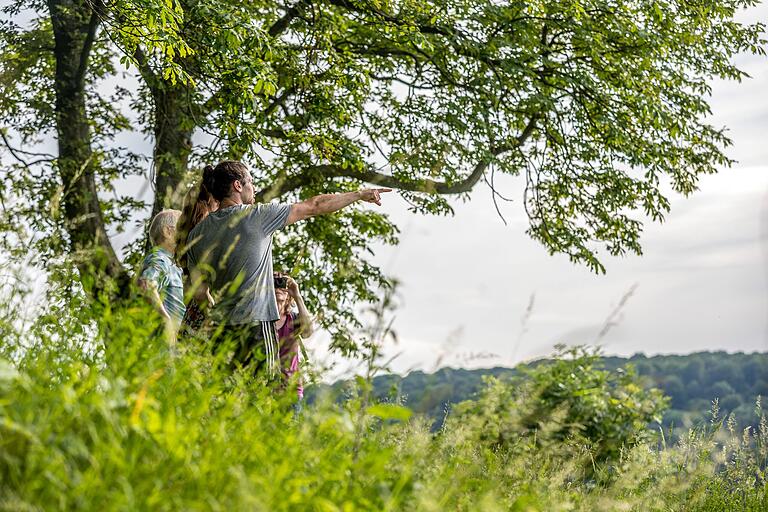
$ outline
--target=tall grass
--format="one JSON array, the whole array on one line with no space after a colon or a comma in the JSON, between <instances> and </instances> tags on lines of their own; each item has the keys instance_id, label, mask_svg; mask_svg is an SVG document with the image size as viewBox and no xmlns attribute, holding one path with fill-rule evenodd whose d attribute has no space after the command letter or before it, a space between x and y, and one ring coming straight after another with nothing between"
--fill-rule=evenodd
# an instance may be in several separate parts
<instances>
[{"instance_id":1,"label":"tall grass","mask_svg":"<svg viewBox=\"0 0 768 512\"><path fill-rule=\"evenodd\" d=\"M373 403L363 377L344 402L322 399L296 417L292 407L293 392L278 392L246 373L221 369L204 348L189 344L168 345L154 314L141 302L94 307L73 297L54 300L30 323L16 322L18 303L3 305L0 350L0 510L303 510L336 511L369 510L542 510L768 510L766 475L768 431L763 410L759 431L741 431L732 423L716 417L710 425L691 431L674 447L636 425L612 425L632 430L615 453L599 450L613 419L606 416L604 429L590 430L563 422L574 406L565 393L558 405L532 422L530 415L549 400L536 386L569 367L585 366L584 354L563 360L557 370L543 365L525 386L491 382L477 400L453 410L441 432L431 435L428 423L398 404ZM580 409L594 402L581 392ZM488 433L504 431L503 442ZM640 389L630 399L643 399Z\"/></svg>"}]
</instances>

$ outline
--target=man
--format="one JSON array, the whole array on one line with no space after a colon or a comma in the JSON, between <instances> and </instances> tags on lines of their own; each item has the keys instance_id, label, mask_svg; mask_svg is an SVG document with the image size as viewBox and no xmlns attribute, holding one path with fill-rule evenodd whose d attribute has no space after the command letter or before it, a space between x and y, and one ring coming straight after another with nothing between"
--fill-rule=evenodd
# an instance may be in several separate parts
<instances>
[{"instance_id":1,"label":"man","mask_svg":"<svg viewBox=\"0 0 768 512\"><path fill-rule=\"evenodd\" d=\"M371 202L380 205L380 194L391 189L369 189L348 193L320 195L295 204L283 204L271 203L254 205L254 190L251 176L246 166L240 162L224 161L212 169L207 167L202 185L219 203L219 209L209 215L190 232L188 239L188 259L192 284L206 282L216 302L210 315L219 332L217 339L233 343L235 363L241 365L253 364L257 370L263 365L272 378L279 374L278 346L274 323L279 317L274 288L272 253L272 236L275 231L313 216L335 212L357 201Z\"/></svg>"},{"instance_id":2,"label":"man","mask_svg":"<svg viewBox=\"0 0 768 512\"><path fill-rule=\"evenodd\" d=\"M149 236L152 248L143 261L140 276L138 280L139 286L146 291L150 301L166 321L166 325L173 330L178 327L184 315L185 310L181 269L174 263L174 253L176 245L176 225L181 212L177 210L163 210L156 215L150 223Z\"/></svg>"}]
</instances>

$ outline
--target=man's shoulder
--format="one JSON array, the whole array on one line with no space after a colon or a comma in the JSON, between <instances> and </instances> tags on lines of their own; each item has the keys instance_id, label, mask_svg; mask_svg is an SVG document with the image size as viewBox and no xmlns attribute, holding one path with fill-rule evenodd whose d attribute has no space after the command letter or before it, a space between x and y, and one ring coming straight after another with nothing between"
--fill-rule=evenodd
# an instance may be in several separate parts
<instances>
[{"instance_id":1,"label":"man's shoulder","mask_svg":"<svg viewBox=\"0 0 768 512\"><path fill-rule=\"evenodd\" d=\"M197 236L198 237L203 236L208 233L217 231L217 229L213 226L218 223L223 219L226 218L226 212L218 211L209 214L189 231L188 238L190 240Z\"/></svg>"},{"instance_id":2,"label":"man's shoulder","mask_svg":"<svg viewBox=\"0 0 768 512\"><path fill-rule=\"evenodd\" d=\"M203 239L215 239L221 236L226 236L222 228L236 229L243 222L247 223L268 221L279 214L280 210L291 206L286 204L271 203L242 204L234 205L210 214L193 228L189 232L188 240Z\"/></svg>"},{"instance_id":3,"label":"man's shoulder","mask_svg":"<svg viewBox=\"0 0 768 512\"><path fill-rule=\"evenodd\" d=\"M246 216L255 212L255 205L239 204L221 209L211 213L191 230L190 234L196 231L199 232L203 232L212 228L217 229L219 226L228 224L231 219Z\"/></svg>"},{"instance_id":4,"label":"man's shoulder","mask_svg":"<svg viewBox=\"0 0 768 512\"><path fill-rule=\"evenodd\" d=\"M266 202L264 203L257 203L252 206L259 211L264 211L262 212L280 210L288 208L289 209L292 205L291 203L279 202Z\"/></svg>"},{"instance_id":5,"label":"man's shoulder","mask_svg":"<svg viewBox=\"0 0 768 512\"><path fill-rule=\"evenodd\" d=\"M222 225L237 229L243 223L249 225L255 222L258 223L270 218L273 206L272 203L257 203L255 204L240 204L229 207L224 210L219 212L215 212L216 217L215 221Z\"/></svg>"},{"instance_id":6,"label":"man's shoulder","mask_svg":"<svg viewBox=\"0 0 768 512\"><path fill-rule=\"evenodd\" d=\"M254 205L253 215L257 216L273 228L271 231L284 227L287 218L293 205L288 203L268 202Z\"/></svg>"}]
</instances>

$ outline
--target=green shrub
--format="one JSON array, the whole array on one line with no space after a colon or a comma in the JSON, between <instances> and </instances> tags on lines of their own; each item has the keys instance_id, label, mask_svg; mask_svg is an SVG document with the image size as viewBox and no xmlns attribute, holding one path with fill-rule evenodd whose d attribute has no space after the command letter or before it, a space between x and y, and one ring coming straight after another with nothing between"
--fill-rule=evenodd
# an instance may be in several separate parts
<instances>
[{"instance_id":1,"label":"green shrub","mask_svg":"<svg viewBox=\"0 0 768 512\"><path fill-rule=\"evenodd\" d=\"M454 423L473 422L480 442L491 447L510 447L522 442L533 442L538 446L554 443L559 446L566 442L587 447L590 467L616 461L622 451L650 439L648 425L653 422L659 423L668 401L658 389L644 390L631 366L613 371L606 371L597 352L583 347L566 348L561 347L554 358L531 367L520 366L520 376L506 382L491 378L487 380L488 386L476 401L464 403L457 407Z\"/></svg>"}]
</instances>

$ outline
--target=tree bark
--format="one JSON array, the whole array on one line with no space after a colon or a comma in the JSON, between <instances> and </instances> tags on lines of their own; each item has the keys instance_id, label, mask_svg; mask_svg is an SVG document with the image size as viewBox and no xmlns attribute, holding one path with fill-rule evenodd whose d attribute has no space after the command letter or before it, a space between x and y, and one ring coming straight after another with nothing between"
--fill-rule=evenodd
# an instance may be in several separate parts
<instances>
[{"instance_id":1,"label":"tree bark","mask_svg":"<svg viewBox=\"0 0 768 512\"><path fill-rule=\"evenodd\" d=\"M172 84L166 81L154 79L148 82L154 101L154 134L155 138L154 153L155 186L156 190L152 213L153 216L165 208L180 208L183 194L180 186L187 172L190 152L192 148L192 135L196 124L189 114L191 93L182 83Z\"/></svg>"},{"instance_id":2,"label":"tree bark","mask_svg":"<svg viewBox=\"0 0 768 512\"><path fill-rule=\"evenodd\" d=\"M55 42L54 52L56 64L54 85L56 100L56 127L58 139L58 155L57 166L65 192L63 199L66 230L69 236L70 248L85 288L95 295L105 290L109 278L119 278L126 274L111 244L107 233L97 192L96 179L97 162L91 146L91 136L86 108L85 78L89 59L99 22L99 18L92 8L93 2L72 0L48 0Z\"/></svg>"}]
</instances>

